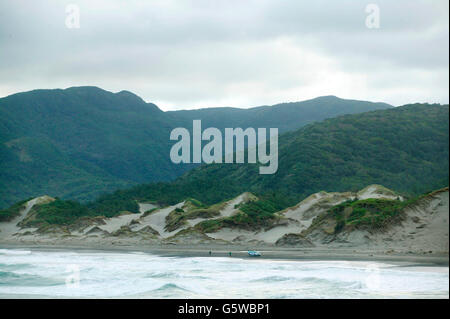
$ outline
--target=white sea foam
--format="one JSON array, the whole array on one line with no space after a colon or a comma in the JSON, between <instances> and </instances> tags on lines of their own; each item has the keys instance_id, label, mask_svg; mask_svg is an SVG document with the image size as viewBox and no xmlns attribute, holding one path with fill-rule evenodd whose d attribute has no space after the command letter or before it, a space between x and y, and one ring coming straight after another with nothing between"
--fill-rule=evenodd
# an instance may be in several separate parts
<instances>
[{"instance_id":1,"label":"white sea foam","mask_svg":"<svg viewBox=\"0 0 450 319\"><path fill-rule=\"evenodd\" d=\"M399 267L383 263L332 261L280 261L209 257L163 257L141 253L66 251L35 251L0 249L0 296L7 297L21 296L85 297L192 298L349 298L426 298L430 297L449 298L449 280L448 267ZM70 273L70 265L76 265L80 272L80 284L76 287L66 286L66 280Z\"/></svg>"}]
</instances>

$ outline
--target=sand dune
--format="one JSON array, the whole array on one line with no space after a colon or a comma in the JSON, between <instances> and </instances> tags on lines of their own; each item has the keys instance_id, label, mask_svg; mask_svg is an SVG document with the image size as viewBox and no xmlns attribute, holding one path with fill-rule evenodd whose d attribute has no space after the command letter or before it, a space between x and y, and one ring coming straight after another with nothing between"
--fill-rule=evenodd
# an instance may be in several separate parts
<instances>
[{"instance_id":1,"label":"sand dune","mask_svg":"<svg viewBox=\"0 0 450 319\"><path fill-rule=\"evenodd\" d=\"M26 202L23 210L21 210L20 215L13 219L12 221L0 223L0 240L6 240L10 239L13 235L17 234L24 233L24 230L17 225L28 215L28 214L34 205L44 204L49 202L54 201L54 198L47 196L40 196L42 197L37 197ZM30 230L36 230L35 228Z\"/></svg>"},{"instance_id":2,"label":"sand dune","mask_svg":"<svg viewBox=\"0 0 450 319\"><path fill-rule=\"evenodd\" d=\"M158 211L154 212L147 216L139 219L141 226L136 228L136 232L147 226L150 226L158 232L162 238L166 238L171 236L180 230L172 232L168 232L165 230L166 222L166 218L175 208L180 208L184 205L184 201L175 205L160 209Z\"/></svg>"},{"instance_id":3,"label":"sand dune","mask_svg":"<svg viewBox=\"0 0 450 319\"><path fill-rule=\"evenodd\" d=\"M303 243L319 248L348 248L403 252L433 252L448 253L449 245L449 199L448 188L429 194L413 205L408 206L404 211L403 221L392 225L382 232L371 232L367 230L353 229L336 234L331 234L320 228L309 231L314 219L325 213L332 207L348 200L373 198L396 199L404 199L394 192L379 185L371 185L356 193L352 192L336 193L319 192L310 196L296 205L277 213L277 221L269 227L251 230L228 226L221 228L217 231L204 234L195 228L197 224L206 220L215 220L229 217L239 212L239 204L255 199L251 193L244 193L221 205L217 215L213 217L187 219L174 231L167 231L167 216L177 208L186 213L192 208L185 202L161 208L149 203L139 203L139 213L130 213L110 218L97 218L90 224L69 231L57 226L44 233L31 228L21 228L16 225L30 213L34 205L54 200L47 196L36 198L27 203L20 216L10 222L0 224L0 242L61 243L101 243L119 245L136 245L162 243L170 243L184 245L204 243L223 245L232 244L262 246L299 245Z\"/></svg>"}]
</instances>

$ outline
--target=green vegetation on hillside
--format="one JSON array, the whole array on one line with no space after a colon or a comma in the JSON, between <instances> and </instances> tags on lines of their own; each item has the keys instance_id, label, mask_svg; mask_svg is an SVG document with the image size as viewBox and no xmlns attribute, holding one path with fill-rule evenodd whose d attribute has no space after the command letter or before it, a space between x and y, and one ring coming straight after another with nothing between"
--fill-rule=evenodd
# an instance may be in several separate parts
<instances>
[{"instance_id":1,"label":"green vegetation on hillside","mask_svg":"<svg viewBox=\"0 0 450 319\"><path fill-rule=\"evenodd\" d=\"M7 222L12 220L16 217L20 215L21 210L25 209L25 204L32 198L28 198L30 199L23 200L14 204L8 208L6 209L0 210L0 222Z\"/></svg>"},{"instance_id":2,"label":"green vegetation on hillside","mask_svg":"<svg viewBox=\"0 0 450 319\"><path fill-rule=\"evenodd\" d=\"M188 172L173 182L163 182L137 186L102 196L97 200L81 206L87 209L82 214L113 216L123 211L138 212L137 202L153 201L163 205L175 204L192 197L201 201L198 209L233 198L243 192L252 192L260 198L259 202L248 203L240 207L241 213L233 217L205 222L198 226L208 229L218 229L225 223L239 227L252 224L265 227L277 217L272 212L294 205L311 194L324 190L332 192L356 191L370 184L380 184L411 197L433 189L438 189L448 185L449 167L449 131L448 106L417 104L353 115L347 115L317 123L311 124L294 132L284 134L279 137L279 165L278 172L272 175L259 175L258 164L220 164L204 165ZM382 210L383 214L379 216L370 216L374 224L383 223L383 218L389 216L388 211ZM172 225L176 227L186 219L183 214L176 216L175 211ZM365 216L360 216L355 212L357 218L355 222L363 224ZM387 207L388 210L396 207Z\"/></svg>"},{"instance_id":3,"label":"green vegetation on hillside","mask_svg":"<svg viewBox=\"0 0 450 319\"><path fill-rule=\"evenodd\" d=\"M110 202L106 205L101 202L95 205L87 205L75 201L56 199L56 200L46 204L34 205L32 214L22 222L22 226L35 227L45 225L69 225L77 221L82 217L94 217L98 216L109 217L113 217L121 214L125 212L133 212L127 209L128 208L137 206L136 202L131 201L133 205L125 205L121 202L114 206L118 202L114 201Z\"/></svg>"},{"instance_id":4,"label":"green vegetation on hillside","mask_svg":"<svg viewBox=\"0 0 450 319\"><path fill-rule=\"evenodd\" d=\"M91 216L95 216L96 214L85 206L77 202L57 199L55 201L33 207L33 213L28 216L28 218L24 219L21 224L22 226L33 227L39 227L45 225L69 225L82 217Z\"/></svg>"},{"instance_id":5,"label":"green vegetation on hillside","mask_svg":"<svg viewBox=\"0 0 450 319\"><path fill-rule=\"evenodd\" d=\"M219 230L224 227L236 228L252 230L270 227L277 218L278 217L274 214L282 209L278 204L266 199L260 199L258 200L252 201L238 206L239 210L237 213L231 216L213 220L207 220L196 225L195 228L205 233L211 233Z\"/></svg>"},{"instance_id":6,"label":"green vegetation on hillside","mask_svg":"<svg viewBox=\"0 0 450 319\"><path fill-rule=\"evenodd\" d=\"M124 198L143 200L156 200L165 204L174 204L188 197L195 197L208 205L232 198L245 191L252 192L260 197L272 196L275 203L285 207L294 205L311 194L323 190L340 192L345 191L356 191L370 184L380 184L411 197L433 189L441 188L448 185L449 167L449 111L448 106L417 104L353 115L348 115L309 125L297 131L284 134L279 137L279 167L277 173L270 175L259 175L258 164L218 164L204 165L188 172L174 182L140 185L123 191ZM103 200L113 200L116 195L108 195Z\"/></svg>"},{"instance_id":7,"label":"green vegetation on hillside","mask_svg":"<svg viewBox=\"0 0 450 319\"><path fill-rule=\"evenodd\" d=\"M123 211L128 211L134 213L139 213L139 206L136 200L128 196L127 192L121 191L117 191L110 195L106 195L100 196L97 200L90 203L86 204L87 208L88 208L96 214L101 215L107 217L112 217Z\"/></svg>"},{"instance_id":8,"label":"green vegetation on hillside","mask_svg":"<svg viewBox=\"0 0 450 319\"><path fill-rule=\"evenodd\" d=\"M299 128L306 124L342 114L347 114L392 107L387 104L345 100L334 97L324 97L308 101L245 109L219 108L190 111L162 112L155 104L145 102L137 96L129 92L112 93L95 87L74 87L63 90L37 90L15 94L0 99L0 196L0 207L5 207L26 197L48 194L66 199L89 201L104 193L142 183L172 180L197 165L172 163L169 156L170 149L174 142L169 140L170 132L175 127L192 128L192 119L202 119L204 128L213 126L222 130L226 127L278 127L280 132Z\"/></svg>"},{"instance_id":9,"label":"green vegetation on hillside","mask_svg":"<svg viewBox=\"0 0 450 319\"><path fill-rule=\"evenodd\" d=\"M340 204L334 206L324 213L315 218L310 228L303 235L313 232L318 229L321 229L330 235L335 235L341 232L356 229L364 229L372 231L384 231L390 226L394 225L400 222L404 219L404 213L406 208L415 204L428 195L424 195L416 196L404 201L399 200L379 199L368 199L360 200L356 199L346 201Z\"/></svg>"},{"instance_id":10,"label":"green vegetation on hillside","mask_svg":"<svg viewBox=\"0 0 450 319\"><path fill-rule=\"evenodd\" d=\"M217 216L220 214L220 210L224 208L226 202L222 202L214 205L209 206L209 207L194 199L190 199L185 202L184 209L177 208L170 213L166 216L166 227L165 227L167 231L173 231L182 227L187 224L187 220L191 219L200 218L212 218Z\"/></svg>"},{"instance_id":11,"label":"green vegetation on hillside","mask_svg":"<svg viewBox=\"0 0 450 319\"><path fill-rule=\"evenodd\" d=\"M352 114L391 108L392 106L385 103L376 103L364 101L342 99L335 96L324 96L300 102L283 103L271 106L263 106L244 109L225 107L190 110L173 111L168 113L182 117L192 123L192 120L201 119L203 127L215 127L221 129L226 127L230 127L234 128L239 127L244 128L251 127L255 128L264 127L268 128L273 127L277 127L280 134L297 129L311 123L345 114Z\"/></svg>"},{"instance_id":12,"label":"green vegetation on hillside","mask_svg":"<svg viewBox=\"0 0 450 319\"><path fill-rule=\"evenodd\" d=\"M268 218L272 218L274 213L281 210L283 206L269 200L261 199L260 200L252 201L239 206L239 210L247 216L249 220L253 220L255 221L262 220Z\"/></svg>"},{"instance_id":13,"label":"green vegetation on hillside","mask_svg":"<svg viewBox=\"0 0 450 319\"><path fill-rule=\"evenodd\" d=\"M335 232L337 233L346 227L353 226L361 228L366 227L372 229L382 229L391 224L393 220L399 220L406 203L398 200L374 199L362 200L348 201L341 204L337 205L330 209L329 213L336 219L336 223Z\"/></svg>"}]
</instances>

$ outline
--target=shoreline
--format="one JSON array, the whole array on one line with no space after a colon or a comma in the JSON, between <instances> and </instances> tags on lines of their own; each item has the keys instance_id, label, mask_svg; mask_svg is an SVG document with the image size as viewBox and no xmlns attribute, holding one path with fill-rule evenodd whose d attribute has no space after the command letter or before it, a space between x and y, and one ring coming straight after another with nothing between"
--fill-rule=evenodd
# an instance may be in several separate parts
<instances>
[{"instance_id":1,"label":"shoreline","mask_svg":"<svg viewBox=\"0 0 450 319\"><path fill-rule=\"evenodd\" d=\"M356 249L342 248L338 249L316 248L302 249L296 248L254 247L263 255L259 257L250 257L247 252L248 247L233 245L228 246L222 245L209 245L183 246L179 245L175 246L171 245L146 246L140 245L96 245L91 243L82 245L62 244L4 243L0 243L0 249L23 249L47 251L78 250L98 252L100 251L121 252L127 253L138 252L152 254L164 257L220 257L237 258L255 260L278 260L301 261L359 261L388 262L403 266L407 266L410 264L428 266L449 267L449 255L447 254L392 253L386 253L378 251L357 251Z\"/></svg>"}]
</instances>

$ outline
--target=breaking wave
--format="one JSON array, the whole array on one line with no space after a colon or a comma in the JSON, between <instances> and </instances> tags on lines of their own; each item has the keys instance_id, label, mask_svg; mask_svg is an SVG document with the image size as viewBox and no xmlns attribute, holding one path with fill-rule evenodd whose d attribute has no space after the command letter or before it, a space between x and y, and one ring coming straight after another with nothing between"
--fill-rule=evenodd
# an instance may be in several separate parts
<instances>
[{"instance_id":1,"label":"breaking wave","mask_svg":"<svg viewBox=\"0 0 450 319\"><path fill-rule=\"evenodd\" d=\"M331 261L288 261L254 260L233 258L207 257L162 257L144 253L65 251L45 251L0 249L0 297L12 297L20 295L36 298L43 296L50 297L123 298L136 296L146 298L372 298L394 297L407 298L449 298L449 282L448 267L400 267L379 263ZM69 279L79 278L75 283Z\"/></svg>"}]
</instances>

